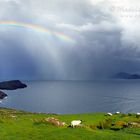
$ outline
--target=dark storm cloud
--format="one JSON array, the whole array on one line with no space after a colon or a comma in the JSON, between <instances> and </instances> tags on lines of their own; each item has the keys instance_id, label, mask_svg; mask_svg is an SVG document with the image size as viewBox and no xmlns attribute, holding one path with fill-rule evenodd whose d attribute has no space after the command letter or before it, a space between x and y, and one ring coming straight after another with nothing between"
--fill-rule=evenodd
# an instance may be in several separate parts
<instances>
[{"instance_id":1,"label":"dark storm cloud","mask_svg":"<svg viewBox=\"0 0 140 140\"><path fill-rule=\"evenodd\" d=\"M114 73L122 71L133 72L139 72L140 69L139 64L139 35L139 21L136 16L133 18L121 17L117 7L115 1L95 0L77 0L73 1L67 0L23 0L0 0L1 9L0 16L0 21L9 20L20 22L36 24L47 28L52 31L61 32L75 40L75 44L67 41L63 41L53 37L25 29L6 27L0 27L0 46L1 58L0 62L2 66L0 76L7 77L18 77L31 79L68 80L89 80L108 77ZM129 6L133 5L131 0L129 2L125 1L117 1L117 5L120 4L125 6ZM15 58L20 58L20 61L19 61Z\"/></svg>"},{"instance_id":2,"label":"dark storm cloud","mask_svg":"<svg viewBox=\"0 0 140 140\"><path fill-rule=\"evenodd\" d=\"M0 45L0 50L1 48L0 55L0 62L1 66L0 71L0 79L2 80L7 79L5 80L14 79L28 80L29 76L31 80L36 79L35 75L39 72L37 72L38 68L34 60L30 55L28 51L24 49L24 46L22 46L22 43L16 40L17 41L12 40L8 38L5 38L1 36Z\"/></svg>"}]
</instances>

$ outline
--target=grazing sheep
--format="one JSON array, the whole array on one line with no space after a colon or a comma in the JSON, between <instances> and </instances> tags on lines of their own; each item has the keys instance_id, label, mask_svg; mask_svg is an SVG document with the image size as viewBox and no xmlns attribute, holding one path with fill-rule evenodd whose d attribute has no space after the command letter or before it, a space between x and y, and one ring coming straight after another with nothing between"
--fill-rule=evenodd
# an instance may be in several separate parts
<instances>
[{"instance_id":1,"label":"grazing sheep","mask_svg":"<svg viewBox=\"0 0 140 140\"><path fill-rule=\"evenodd\" d=\"M71 127L79 126L82 122L82 120L75 120L71 121Z\"/></svg>"},{"instance_id":2,"label":"grazing sheep","mask_svg":"<svg viewBox=\"0 0 140 140\"><path fill-rule=\"evenodd\" d=\"M116 114L120 114L122 112L116 112Z\"/></svg>"},{"instance_id":3,"label":"grazing sheep","mask_svg":"<svg viewBox=\"0 0 140 140\"><path fill-rule=\"evenodd\" d=\"M137 111L136 115L140 115L139 111L138 113Z\"/></svg>"},{"instance_id":4,"label":"grazing sheep","mask_svg":"<svg viewBox=\"0 0 140 140\"><path fill-rule=\"evenodd\" d=\"M107 115L112 116L114 114L111 113L107 113Z\"/></svg>"},{"instance_id":5,"label":"grazing sheep","mask_svg":"<svg viewBox=\"0 0 140 140\"><path fill-rule=\"evenodd\" d=\"M16 118L16 116L12 115L11 116L12 118Z\"/></svg>"}]
</instances>

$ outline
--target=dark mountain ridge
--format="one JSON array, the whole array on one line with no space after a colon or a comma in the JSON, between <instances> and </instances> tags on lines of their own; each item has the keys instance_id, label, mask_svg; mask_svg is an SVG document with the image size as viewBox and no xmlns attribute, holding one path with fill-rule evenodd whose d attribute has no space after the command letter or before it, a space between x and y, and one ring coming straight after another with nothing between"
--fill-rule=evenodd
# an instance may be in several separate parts
<instances>
[{"instance_id":1,"label":"dark mountain ridge","mask_svg":"<svg viewBox=\"0 0 140 140\"><path fill-rule=\"evenodd\" d=\"M119 73L118 73L112 76L113 79L140 79L140 75L138 74L132 74L125 72L121 72Z\"/></svg>"}]
</instances>

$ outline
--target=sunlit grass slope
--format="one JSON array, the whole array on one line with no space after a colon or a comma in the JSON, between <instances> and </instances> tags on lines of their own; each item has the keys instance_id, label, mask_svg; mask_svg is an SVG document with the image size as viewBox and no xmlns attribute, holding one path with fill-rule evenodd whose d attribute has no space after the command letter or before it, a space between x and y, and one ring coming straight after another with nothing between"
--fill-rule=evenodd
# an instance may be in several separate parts
<instances>
[{"instance_id":1,"label":"sunlit grass slope","mask_svg":"<svg viewBox=\"0 0 140 140\"><path fill-rule=\"evenodd\" d=\"M71 114L63 115L53 114L33 113L15 110L13 109L0 108L0 140L140 140L140 129L139 122L140 124L140 119L137 115L133 114L114 114L113 116L109 116L104 113L100 113L78 114ZM44 119L50 117L56 118L64 122L68 125L61 127L63 126L56 126L44 121ZM71 124L69 123L73 120L83 120L83 125L75 128L67 127ZM134 125L128 126L124 126L129 123L134 123Z\"/></svg>"}]
</instances>

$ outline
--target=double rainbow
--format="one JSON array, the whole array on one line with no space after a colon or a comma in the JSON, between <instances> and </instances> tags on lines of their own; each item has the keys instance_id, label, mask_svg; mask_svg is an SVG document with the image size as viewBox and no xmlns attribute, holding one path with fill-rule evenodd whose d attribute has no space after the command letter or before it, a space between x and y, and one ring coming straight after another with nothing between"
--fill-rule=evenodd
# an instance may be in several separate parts
<instances>
[{"instance_id":1,"label":"double rainbow","mask_svg":"<svg viewBox=\"0 0 140 140\"><path fill-rule=\"evenodd\" d=\"M4 27L8 26L9 27L13 27L24 28L32 30L39 32L46 33L52 36L56 36L58 38L63 41L74 43L75 43L75 40L70 37L71 36L66 35L63 33L59 32L51 31L48 29L44 27L34 24L25 23L13 21L0 21L0 27L1 27L5 26Z\"/></svg>"}]
</instances>

